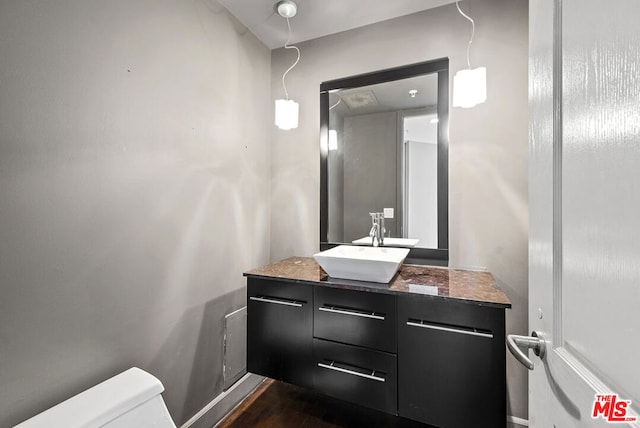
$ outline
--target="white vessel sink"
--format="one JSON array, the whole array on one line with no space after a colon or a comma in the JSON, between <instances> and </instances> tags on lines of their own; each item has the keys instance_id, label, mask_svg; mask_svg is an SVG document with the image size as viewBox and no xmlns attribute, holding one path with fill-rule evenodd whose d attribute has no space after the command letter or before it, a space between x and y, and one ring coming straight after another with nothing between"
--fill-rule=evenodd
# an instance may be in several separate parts
<instances>
[{"instance_id":1,"label":"white vessel sink","mask_svg":"<svg viewBox=\"0 0 640 428\"><path fill-rule=\"evenodd\" d=\"M316 261L331 277L336 278L386 283L390 282L409 253L409 248L375 247L341 245L318 253L313 256Z\"/></svg>"},{"instance_id":2,"label":"white vessel sink","mask_svg":"<svg viewBox=\"0 0 640 428\"><path fill-rule=\"evenodd\" d=\"M416 246L420 239L398 238L384 237L384 246L399 247L404 247L411 248ZM353 241L352 240L352 244L357 245L365 245L372 246L372 237L364 237Z\"/></svg>"}]
</instances>

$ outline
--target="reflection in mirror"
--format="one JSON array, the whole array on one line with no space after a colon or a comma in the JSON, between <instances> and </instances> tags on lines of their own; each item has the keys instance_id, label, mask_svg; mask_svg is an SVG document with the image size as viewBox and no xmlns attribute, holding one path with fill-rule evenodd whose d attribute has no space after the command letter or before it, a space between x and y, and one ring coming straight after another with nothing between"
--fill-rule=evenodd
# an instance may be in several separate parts
<instances>
[{"instance_id":1,"label":"reflection in mirror","mask_svg":"<svg viewBox=\"0 0 640 428\"><path fill-rule=\"evenodd\" d=\"M413 257L447 258L447 200L448 60L440 60L324 83L321 87L322 134L321 243L326 247L340 243L371 245L375 243L371 213L384 213L384 245L414 247Z\"/></svg>"},{"instance_id":2,"label":"reflection in mirror","mask_svg":"<svg viewBox=\"0 0 640 428\"><path fill-rule=\"evenodd\" d=\"M437 73L407 79L356 88L340 90L330 93L328 180L331 194L343 194L329 200L329 223L328 238L330 242L350 242L369 236L371 225L369 213L387 210L385 221L385 236L418 240L417 246L437 249Z\"/></svg>"}]
</instances>

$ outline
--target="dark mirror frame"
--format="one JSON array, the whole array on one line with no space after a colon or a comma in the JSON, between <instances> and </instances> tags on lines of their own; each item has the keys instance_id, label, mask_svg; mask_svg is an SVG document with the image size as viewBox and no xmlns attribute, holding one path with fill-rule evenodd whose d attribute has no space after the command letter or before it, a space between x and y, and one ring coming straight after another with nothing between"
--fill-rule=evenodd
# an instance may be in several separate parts
<instances>
[{"instance_id":1,"label":"dark mirror frame","mask_svg":"<svg viewBox=\"0 0 640 428\"><path fill-rule=\"evenodd\" d=\"M320 84L320 249L325 250L345 243L328 242L328 210L329 206L328 183L328 140L329 118L329 92L338 89L347 89L366 86L434 73L438 73L438 104L437 108L438 118L438 172L437 176L438 196L438 248L411 248L405 263L430 264L446 265L449 259L448 226L448 189L449 101L449 58L443 58L435 60L397 67L325 82Z\"/></svg>"}]
</instances>

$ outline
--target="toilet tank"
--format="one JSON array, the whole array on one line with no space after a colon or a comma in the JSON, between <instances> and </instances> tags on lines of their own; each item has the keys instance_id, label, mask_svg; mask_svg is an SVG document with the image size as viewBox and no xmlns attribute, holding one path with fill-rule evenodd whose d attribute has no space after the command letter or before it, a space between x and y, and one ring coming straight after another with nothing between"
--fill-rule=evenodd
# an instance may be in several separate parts
<instances>
[{"instance_id":1,"label":"toilet tank","mask_svg":"<svg viewBox=\"0 0 640 428\"><path fill-rule=\"evenodd\" d=\"M134 367L95 386L19 424L14 428L50 428L54 427L77 428L129 428L133 427L140 428L176 428L160 394L165 390L160 381L149 373Z\"/></svg>"}]
</instances>

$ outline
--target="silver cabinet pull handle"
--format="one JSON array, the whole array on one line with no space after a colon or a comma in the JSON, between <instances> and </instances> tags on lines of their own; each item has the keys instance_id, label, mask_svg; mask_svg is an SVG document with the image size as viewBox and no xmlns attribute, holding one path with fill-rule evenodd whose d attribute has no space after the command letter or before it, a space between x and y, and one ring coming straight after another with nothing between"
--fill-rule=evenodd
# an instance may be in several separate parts
<instances>
[{"instance_id":1,"label":"silver cabinet pull handle","mask_svg":"<svg viewBox=\"0 0 640 428\"><path fill-rule=\"evenodd\" d=\"M489 338L493 338L493 334L489 332L489 333L471 330L466 330L453 327L449 327L433 324L427 323L423 321L407 321L406 325L410 326L430 329L435 330L444 331L482 337Z\"/></svg>"},{"instance_id":2,"label":"silver cabinet pull handle","mask_svg":"<svg viewBox=\"0 0 640 428\"><path fill-rule=\"evenodd\" d=\"M375 370L372 371L372 374L361 373L340 367L334 365L336 361L333 361L329 364L323 363L321 362L317 364L319 367L340 372L352 375L361 377L372 380L381 382L385 382L385 378L379 376L375 376Z\"/></svg>"},{"instance_id":3,"label":"silver cabinet pull handle","mask_svg":"<svg viewBox=\"0 0 640 428\"><path fill-rule=\"evenodd\" d=\"M338 309L332 306L326 307L328 306L323 306L318 308L319 311L321 311L346 315L361 317L380 320L385 320L385 316L371 312L372 313L362 311L362 312L358 311L343 309Z\"/></svg>"},{"instance_id":4,"label":"silver cabinet pull handle","mask_svg":"<svg viewBox=\"0 0 640 428\"><path fill-rule=\"evenodd\" d=\"M528 357L524 354L520 348L529 349L533 349L535 355L544 358L546 351L546 343L543 338L539 337L539 333L533 331L531 336L507 335L506 341L509 350L518 361L530 370L534 370L534 365Z\"/></svg>"},{"instance_id":5,"label":"silver cabinet pull handle","mask_svg":"<svg viewBox=\"0 0 640 428\"><path fill-rule=\"evenodd\" d=\"M270 298L262 296L252 296L248 299L255 301L267 303L277 304L281 305L297 307L302 307L304 303L298 301L282 299Z\"/></svg>"}]
</instances>

